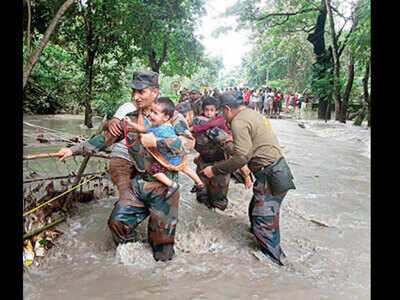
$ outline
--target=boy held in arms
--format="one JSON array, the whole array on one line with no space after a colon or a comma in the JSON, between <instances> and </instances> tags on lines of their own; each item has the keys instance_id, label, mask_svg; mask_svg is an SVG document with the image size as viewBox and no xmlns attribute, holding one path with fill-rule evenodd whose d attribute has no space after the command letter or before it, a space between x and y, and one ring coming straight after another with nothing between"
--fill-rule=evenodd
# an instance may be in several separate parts
<instances>
[{"instance_id":1,"label":"boy held in arms","mask_svg":"<svg viewBox=\"0 0 400 300\"><path fill-rule=\"evenodd\" d=\"M194 134L201 131L205 131L213 127L219 127L231 136L232 134L228 127L227 128L226 122L222 114L218 112L216 99L209 97L204 100L202 106L203 112L203 116L211 120L200 124L196 125L190 127L190 129ZM247 189L251 187L252 183L250 173L251 173L246 164L241 168L236 171L243 177L245 186ZM192 192L196 191L196 187L193 187Z\"/></svg>"},{"instance_id":2,"label":"boy held in arms","mask_svg":"<svg viewBox=\"0 0 400 300\"><path fill-rule=\"evenodd\" d=\"M169 138L176 136L176 134L172 126L168 123L174 113L175 109L174 103L168 97L159 97L153 103L148 118L151 123L147 126L137 124L131 121L129 117L125 117L124 120L127 127L127 131L132 131L140 133L147 133L152 132L156 137ZM169 170L181 171L191 178L195 183L196 187L200 188L204 188L204 184L196 173L187 165L186 156L167 157L166 154L161 152L162 156L152 155L155 159L154 161L146 170L149 174L168 187L168 191L166 195L166 199L173 195L179 188L179 184L167 177L164 173Z\"/></svg>"}]
</instances>

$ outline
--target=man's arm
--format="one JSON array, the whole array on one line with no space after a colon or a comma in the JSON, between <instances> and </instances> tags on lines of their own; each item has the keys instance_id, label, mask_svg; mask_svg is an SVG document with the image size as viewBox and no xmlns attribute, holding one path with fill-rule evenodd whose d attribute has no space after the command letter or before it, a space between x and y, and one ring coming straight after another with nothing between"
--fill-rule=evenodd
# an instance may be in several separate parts
<instances>
[{"instance_id":1,"label":"man's arm","mask_svg":"<svg viewBox=\"0 0 400 300\"><path fill-rule=\"evenodd\" d=\"M102 133L98 135L91 138L85 142L79 143L69 148L71 152L67 151L67 154L83 154L87 153L91 154L95 154L100 151L104 151L107 147L116 142L122 138L122 136L116 137L112 135L109 129L108 122L103 128ZM67 157L71 155L64 156L59 159L62 161ZM63 147L60 151L63 155L65 151Z\"/></svg>"},{"instance_id":2,"label":"man's arm","mask_svg":"<svg viewBox=\"0 0 400 300\"><path fill-rule=\"evenodd\" d=\"M222 117L224 116L216 116L218 117L214 119L209 121L203 122L197 125L194 125L193 128L193 132L196 133L201 131L205 131L213 127L217 127L222 128L225 122L225 119Z\"/></svg>"},{"instance_id":3,"label":"man's arm","mask_svg":"<svg viewBox=\"0 0 400 300\"><path fill-rule=\"evenodd\" d=\"M249 123L241 120L233 121L232 124L232 128L233 140L234 148L229 159L216 163L212 168L214 175L224 174L231 173L242 167L248 163L251 158L252 140L250 134L250 128Z\"/></svg>"},{"instance_id":4,"label":"man's arm","mask_svg":"<svg viewBox=\"0 0 400 300\"><path fill-rule=\"evenodd\" d=\"M178 137L170 138L156 138L156 146L159 151L165 153L170 157L188 154L194 149L195 140L189 129L188 123L181 113L176 111L171 121L171 125L172 125Z\"/></svg>"},{"instance_id":5,"label":"man's arm","mask_svg":"<svg viewBox=\"0 0 400 300\"><path fill-rule=\"evenodd\" d=\"M136 111L136 108L131 101L126 103L122 104L117 110L114 115L113 118L110 119L108 123L109 130L111 134L117 137L121 135L123 130L123 129L120 122L126 115L127 114L131 112Z\"/></svg>"}]
</instances>

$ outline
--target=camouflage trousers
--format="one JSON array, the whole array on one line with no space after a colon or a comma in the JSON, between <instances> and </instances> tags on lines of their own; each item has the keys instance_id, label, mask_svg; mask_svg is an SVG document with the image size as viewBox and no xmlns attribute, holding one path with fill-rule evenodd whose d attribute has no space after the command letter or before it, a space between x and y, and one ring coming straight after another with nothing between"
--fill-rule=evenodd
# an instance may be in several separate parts
<instances>
[{"instance_id":1,"label":"camouflage trousers","mask_svg":"<svg viewBox=\"0 0 400 300\"><path fill-rule=\"evenodd\" d=\"M253 195L249 207L249 216L251 227L251 231L255 236L262 252L274 262L282 265L280 258L286 256L280 246L280 234L279 223L280 207L283 200L287 193L286 191L283 194L272 196L270 184L268 183L265 175L258 177L257 176L253 186Z\"/></svg>"},{"instance_id":2,"label":"camouflage trousers","mask_svg":"<svg viewBox=\"0 0 400 300\"><path fill-rule=\"evenodd\" d=\"M231 174L222 175L218 175L208 179L205 175L199 173L199 171L210 165L212 165L216 162L205 163L201 156L193 162L197 165L196 172L202 181L206 186L207 189L199 192L197 192L196 198L198 202L203 203L209 208L217 208L223 211L226 209L228 202L227 196Z\"/></svg>"},{"instance_id":3,"label":"camouflage trousers","mask_svg":"<svg viewBox=\"0 0 400 300\"><path fill-rule=\"evenodd\" d=\"M109 170L112 182L117 186L120 201L124 201L126 202L132 200L133 191L131 185L131 181L135 174L136 174L136 170L132 162L122 158L117 157L113 157L110 159Z\"/></svg>"},{"instance_id":4,"label":"camouflage trousers","mask_svg":"<svg viewBox=\"0 0 400 300\"><path fill-rule=\"evenodd\" d=\"M178 191L172 196L166 200L165 196L167 189L165 185L157 181L151 181L155 180L149 175L139 173L131 181L133 192L133 197L136 198L133 205L122 199L116 202L111 214L110 219L122 222L131 229L129 234L124 237L119 236L111 230L114 240L118 243L122 243L132 241L136 241L136 234L135 230L138 225L149 216L148 229L148 240L153 252L154 259L165 261L173 258L174 252L174 244L175 232L178 221L178 208L180 195ZM137 206L136 203L142 203L144 206ZM173 179L177 180L177 176Z\"/></svg>"}]
</instances>

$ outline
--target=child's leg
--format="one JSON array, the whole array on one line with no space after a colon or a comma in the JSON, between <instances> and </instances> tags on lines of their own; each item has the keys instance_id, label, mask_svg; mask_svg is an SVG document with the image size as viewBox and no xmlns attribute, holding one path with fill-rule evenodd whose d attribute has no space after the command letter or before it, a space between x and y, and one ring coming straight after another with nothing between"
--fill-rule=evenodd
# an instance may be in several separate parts
<instances>
[{"instance_id":1,"label":"child's leg","mask_svg":"<svg viewBox=\"0 0 400 300\"><path fill-rule=\"evenodd\" d=\"M170 186L171 185L173 181L167 177L164 173L155 173L157 174L152 174L152 176L156 178L156 179L162 183L167 186Z\"/></svg>"},{"instance_id":2,"label":"child's leg","mask_svg":"<svg viewBox=\"0 0 400 300\"><path fill-rule=\"evenodd\" d=\"M194 181L196 185L202 185L203 183L195 171L190 168L191 167L186 166L182 171L184 173L188 176Z\"/></svg>"},{"instance_id":3,"label":"child's leg","mask_svg":"<svg viewBox=\"0 0 400 300\"><path fill-rule=\"evenodd\" d=\"M175 194L175 193L179 188L180 187L179 184L170 179L163 173L152 174L153 178L154 177L160 182L167 186L168 188L165 198L167 199L173 195Z\"/></svg>"},{"instance_id":4,"label":"child's leg","mask_svg":"<svg viewBox=\"0 0 400 300\"><path fill-rule=\"evenodd\" d=\"M165 197L167 199L173 195L179 188L179 184L168 178L166 174L164 173L168 171L168 170L155 160L151 164L146 170L146 171L160 182L168 187Z\"/></svg>"}]
</instances>

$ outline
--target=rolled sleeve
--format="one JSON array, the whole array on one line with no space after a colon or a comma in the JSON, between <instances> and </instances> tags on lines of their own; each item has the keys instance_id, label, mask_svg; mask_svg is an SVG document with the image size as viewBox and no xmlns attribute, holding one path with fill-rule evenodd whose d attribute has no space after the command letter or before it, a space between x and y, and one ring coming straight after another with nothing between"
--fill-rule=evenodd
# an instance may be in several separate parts
<instances>
[{"instance_id":1,"label":"rolled sleeve","mask_svg":"<svg viewBox=\"0 0 400 300\"><path fill-rule=\"evenodd\" d=\"M235 119L232 123L232 130L234 147L232 155L229 159L218 163L214 165L213 170L214 174L217 175L231 173L242 167L248 163L251 158L252 140L250 134L250 128L248 123L240 120L235 122Z\"/></svg>"}]
</instances>

